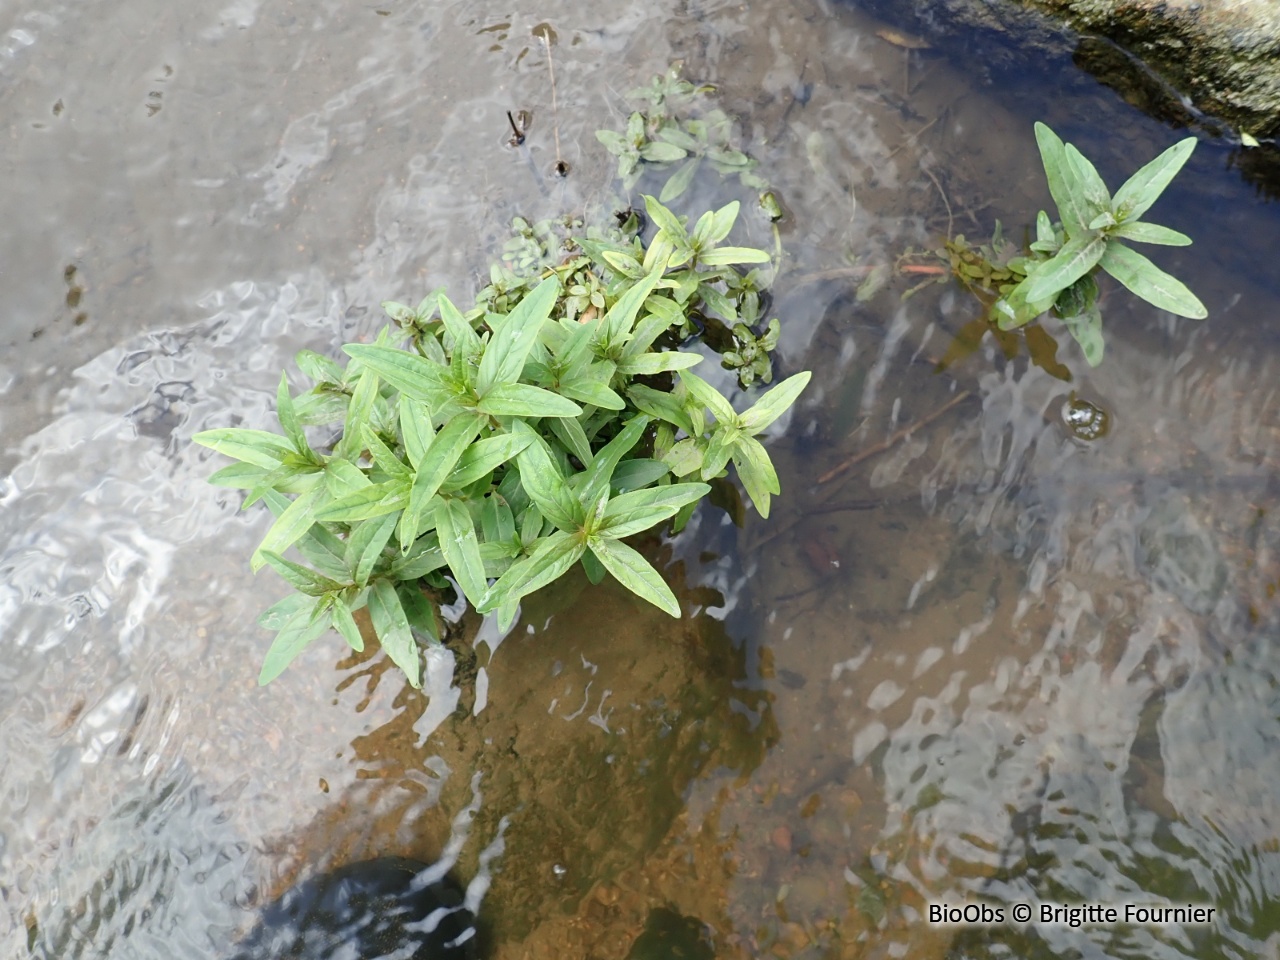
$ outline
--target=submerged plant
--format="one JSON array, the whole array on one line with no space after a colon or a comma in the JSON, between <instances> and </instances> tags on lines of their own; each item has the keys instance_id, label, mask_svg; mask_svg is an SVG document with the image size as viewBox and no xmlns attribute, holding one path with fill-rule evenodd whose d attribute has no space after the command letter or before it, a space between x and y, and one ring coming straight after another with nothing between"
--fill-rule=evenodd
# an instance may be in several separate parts
<instances>
[{"instance_id":1,"label":"submerged plant","mask_svg":"<svg viewBox=\"0 0 1280 960\"><path fill-rule=\"evenodd\" d=\"M1093 274L1100 268L1135 294L1158 308L1195 320L1207 317L1207 310L1182 282L1161 270L1146 257L1124 244L1124 240L1175 246L1188 245L1193 241L1183 233L1141 220L1194 150L1195 138L1183 139L1137 171L1113 196L1091 162L1073 144L1065 144L1047 125L1037 122L1035 132L1048 183L1060 219L1056 224L1041 210L1029 256L1009 261L1008 268L1023 279L1001 287L1002 296L993 307L1000 329L1015 329L1052 310L1065 324L1092 366L1102 359L1103 346L1097 284Z\"/></svg>"},{"instance_id":2,"label":"submerged plant","mask_svg":"<svg viewBox=\"0 0 1280 960\"><path fill-rule=\"evenodd\" d=\"M688 371L704 357L679 349L698 314L715 309L736 319L745 295L763 284L756 273L740 274L736 265L768 262L765 251L723 245L739 214L737 201L701 216L692 228L651 196L644 198L656 231L646 246L640 239L572 239L577 255L543 267L558 249L548 233L526 225L506 252L511 259L465 314L437 290L415 307L384 303L399 331L385 328L372 344L347 344L347 367L307 350L297 356L298 367L315 385L296 398L282 374L276 408L283 435L240 427L203 431L193 439L240 462L217 471L210 482L247 491L246 506L263 499L278 517L250 559L253 570L270 565L298 591L264 612L259 622L277 632L258 679L269 682L316 637L335 627L358 652L364 643L352 613L364 607L383 647L415 687L421 683L415 630L438 642L435 600L424 590L447 590L446 572L472 606L509 626L521 599L581 563L593 583L608 573L641 598L678 617L677 599L655 569L625 539L673 518L682 523L732 462L752 503L763 517L781 487L758 435L791 406L810 379L807 372L788 377L741 414L710 384ZM305 427L341 423L341 435L329 445L313 445ZM295 547L305 564L283 556ZM753 354L756 376L768 371ZM776 341L776 321L764 340Z\"/></svg>"}]
</instances>

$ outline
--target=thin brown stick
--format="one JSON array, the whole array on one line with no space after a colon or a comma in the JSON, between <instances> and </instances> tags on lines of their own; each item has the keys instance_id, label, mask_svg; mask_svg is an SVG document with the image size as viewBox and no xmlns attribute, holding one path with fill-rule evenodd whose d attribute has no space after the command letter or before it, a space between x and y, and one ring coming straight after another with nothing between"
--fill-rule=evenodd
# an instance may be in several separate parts
<instances>
[{"instance_id":1,"label":"thin brown stick","mask_svg":"<svg viewBox=\"0 0 1280 960\"><path fill-rule=\"evenodd\" d=\"M553 110L553 129L556 152L556 164L555 169L558 175L565 175L567 168L562 157L558 118L558 102L551 48L548 29L543 31L540 35L546 50L551 89Z\"/></svg>"},{"instance_id":2,"label":"thin brown stick","mask_svg":"<svg viewBox=\"0 0 1280 960\"><path fill-rule=\"evenodd\" d=\"M852 456L818 478L819 485L824 484L861 462L892 447L896 442L933 422L971 396L970 391L962 391L942 406L914 423L897 431L887 439ZM788 521L775 523L759 541L748 546L747 552L756 552L793 529L806 518L817 513L827 512L825 505L820 502L793 516ZM838 509L847 505L852 509L861 509L861 501L850 501L846 504L833 504L830 509ZM833 492L838 488L830 488Z\"/></svg>"},{"instance_id":3,"label":"thin brown stick","mask_svg":"<svg viewBox=\"0 0 1280 960\"><path fill-rule=\"evenodd\" d=\"M948 402L923 418L897 431L883 441L856 453L821 475L817 481L819 485L826 484L859 463L889 449L902 439L937 419L970 397L970 391L961 391Z\"/></svg>"}]
</instances>

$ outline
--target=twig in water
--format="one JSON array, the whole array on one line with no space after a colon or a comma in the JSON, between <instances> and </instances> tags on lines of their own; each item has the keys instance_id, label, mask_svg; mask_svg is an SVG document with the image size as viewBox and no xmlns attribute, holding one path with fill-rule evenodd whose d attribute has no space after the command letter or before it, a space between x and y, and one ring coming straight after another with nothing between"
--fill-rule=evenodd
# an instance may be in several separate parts
<instances>
[{"instance_id":1,"label":"twig in water","mask_svg":"<svg viewBox=\"0 0 1280 960\"><path fill-rule=\"evenodd\" d=\"M549 29L544 29L540 35L546 50L552 97L553 113L553 127L556 155L555 171L558 176L565 177L569 172L569 166L562 158L558 119L558 103L557 94L549 35Z\"/></svg>"},{"instance_id":2,"label":"twig in water","mask_svg":"<svg viewBox=\"0 0 1280 960\"><path fill-rule=\"evenodd\" d=\"M932 422L970 397L970 391L962 391L941 407L919 420L897 431L883 441L858 452L818 477L818 485L826 484L859 463L894 446L897 442Z\"/></svg>"},{"instance_id":3,"label":"twig in water","mask_svg":"<svg viewBox=\"0 0 1280 960\"><path fill-rule=\"evenodd\" d=\"M509 141L509 145L513 147L517 147L523 144L525 140L525 133L521 130L514 117L511 111L507 110L506 114L513 132L513 135Z\"/></svg>"}]
</instances>

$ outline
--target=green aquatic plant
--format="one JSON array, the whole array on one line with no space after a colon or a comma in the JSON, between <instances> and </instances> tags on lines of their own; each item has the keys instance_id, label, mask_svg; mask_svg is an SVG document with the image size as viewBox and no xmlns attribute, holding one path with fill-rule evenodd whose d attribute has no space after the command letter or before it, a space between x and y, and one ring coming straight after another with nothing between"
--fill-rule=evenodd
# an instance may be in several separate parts
<instances>
[{"instance_id":1,"label":"green aquatic plant","mask_svg":"<svg viewBox=\"0 0 1280 960\"><path fill-rule=\"evenodd\" d=\"M466 314L436 290L414 308L390 301L383 305L394 322L371 342L346 344L347 366L307 350L297 355L297 366L314 386L296 397L283 374L276 395L281 434L239 427L198 432L195 441L239 461L214 473L211 483L248 491L244 506L263 500L278 517L250 559L254 571L269 565L298 591L265 611L259 622L277 632L258 679L268 683L315 638L334 627L357 652L364 643L353 614L364 607L382 646L415 687L420 684L417 632L438 643L436 604L451 582L477 611L495 614L504 630L514 619L520 600L580 563L593 583L611 573L625 588L676 617L680 611L675 596L655 569L625 539L673 519L680 525L732 463L756 511L766 517L779 479L758 436L793 404L809 380L807 371L782 381L741 414L711 384L689 372L704 356L682 348L695 317L714 309L735 319L764 283L757 271L742 273L737 266L770 261L764 250L723 245L739 215L737 201L702 215L692 228L651 196L643 198L655 231L648 243L626 233L556 242L550 233L522 223L507 258ZM315 444L306 429L338 424L341 433L328 444ZM292 547L305 563L284 556ZM764 339L776 341L776 322Z\"/></svg>"},{"instance_id":2,"label":"green aquatic plant","mask_svg":"<svg viewBox=\"0 0 1280 960\"><path fill-rule=\"evenodd\" d=\"M625 131L598 130L595 137L618 159L618 175L625 191L630 192L643 174L646 163L672 170L659 195L660 202L668 203L683 195L703 166L709 166L724 177L736 175L743 185L760 191L760 203L768 210L779 210L766 182L754 172L756 162L735 145L735 122L720 108L701 109L704 98L717 90L712 84L698 85L680 78L680 65L676 64L665 74L655 77L648 86L631 91L626 97L637 107L629 116Z\"/></svg>"},{"instance_id":3,"label":"green aquatic plant","mask_svg":"<svg viewBox=\"0 0 1280 960\"><path fill-rule=\"evenodd\" d=\"M1060 218L1055 224L1044 210L1038 214L1035 239L1027 255L999 264L1010 276L999 288L1001 295L991 310L1001 330L1016 329L1052 310L1078 342L1089 365L1098 365L1103 355L1102 323L1095 272L1101 269L1145 301L1180 316L1198 320L1207 316L1207 309L1183 284L1121 241L1180 246L1193 242L1185 234L1141 220L1189 157L1195 146L1195 138L1183 139L1141 168L1112 196L1093 164L1071 144L1065 144L1045 123L1035 123L1035 133L1050 190Z\"/></svg>"}]
</instances>

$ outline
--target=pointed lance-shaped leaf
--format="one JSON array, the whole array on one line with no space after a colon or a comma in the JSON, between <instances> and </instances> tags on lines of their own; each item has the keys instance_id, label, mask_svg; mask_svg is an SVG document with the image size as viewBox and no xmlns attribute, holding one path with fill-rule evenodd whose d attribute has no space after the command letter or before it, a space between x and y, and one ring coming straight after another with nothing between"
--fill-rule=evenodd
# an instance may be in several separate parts
<instances>
[{"instance_id":1,"label":"pointed lance-shaped leaf","mask_svg":"<svg viewBox=\"0 0 1280 960\"><path fill-rule=\"evenodd\" d=\"M434 405L438 403L443 395L453 395L445 379L446 369L431 361L400 349L366 344L347 344L343 348L346 353L361 362L380 377L409 397Z\"/></svg>"},{"instance_id":2,"label":"pointed lance-shaped leaf","mask_svg":"<svg viewBox=\"0 0 1280 960\"><path fill-rule=\"evenodd\" d=\"M540 541L530 556L514 565L493 584L479 606L479 612L486 613L519 599L557 579L575 564L586 549L579 536L563 531L557 531Z\"/></svg>"},{"instance_id":3,"label":"pointed lance-shaped leaf","mask_svg":"<svg viewBox=\"0 0 1280 960\"><path fill-rule=\"evenodd\" d=\"M741 430L750 435L757 435L770 425L792 405L811 380L810 371L803 371L788 378L770 389L747 411L738 418L738 424Z\"/></svg>"},{"instance_id":4,"label":"pointed lance-shaped leaf","mask_svg":"<svg viewBox=\"0 0 1280 960\"><path fill-rule=\"evenodd\" d=\"M372 585L368 603L371 622L383 649L395 664L401 668L414 688L421 688L420 667L418 647L409 628L407 617L393 584L387 579L378 579Z\"/></svg>"},{"instance_id":5,"label":"pointed lance-shaped leaf","mask_svg":"<svg viewBox=\"0 0 1280 960\"><path fill-rule=\"evenodd\" d=\"M581 415L582 409L578 404L567 398L551 391L526 383L501 383L494 386L483 395L476 407L479 412L493 416L548 417L575 417Z\"/></svg>"},{"instance_id":6,"label":"pointed lance-shaped leaf","mask_svg":"<svg viewBox=\"0 0 1280 960\"><path fill-rule=\"evenodd\" d=\"M1084 193L1068 163L1065 144L1047 125L1037 121L1034 128L1050 192L1058 208L1060 218L1069 236L1085 234L1089 222L1096 216L1096 211L1090 213L1090 206Z\"/></svg>"},{"instance_id":7,"label":"pointed lance-shaped leaf","mask_svg":"<svg viewBox=\"0 0 1280 960\"><path fill-rule=\"evenodd\" d=\"M620 539L645 530L674 515L682 507L689 503L698 501L710 492L710 486L704 483L677 483L664 486L624 493L609 500L603 514L602 522L597 531L599 536Z\"/></svg>"},{"instance_id":8,"label":"pointed lance-shaped leaf","mask_svg":"<svg viewBox=\"0 0 1280 960\"><path fill-rule=\"evenodd\" d=\"M1108 245L1106 238L1098 233L1070 238L1053 258L1037 266L1027 279L1027 286L1023 294L1029 303L1054 298L1060 291L1069 287L1099 263Z\"/></svg>"},{"instance_id":9,"label":"pointed lance-shaped leaf","mask_svg":"<svg viewBox=\"0 0 1280 960\"><path fill-rule=\"evenodd\" d=\"M450 499L439 499L435 512L436 526L441 549L464 594L472 605L478 607L488 588L473 519L465 504L458 500Z\"/></svg>"},{"instance_id":10,"label":"pointed lance-shaped leaf","mask_svg":"<svg viewBox=\"0 0 1280 960\"><path fill-rule=\"evenodd\" d=\"M332 623L332 607L320 598L298 610L286 621L273 641L266 655L258 680L259 685L265 685L275 678L314 640L326 631Z\"/></svg>"},{"instance_id":11,"label":"pointed lance-shaped leaf","mask_svg":"<svg viewBox=\"0 0 1280 960\"><path fill-rule=\"evenodd\" d=\"M1196 141L1195 137L1189 137L1167 149L1132 175L1117 192L1113 200L1113 206L1119 218L1125 221L1136 221L1151 207L1184 164L1195 148Z\"/></svg>"},{"instance_id":12,"label":"pointed lance-shaped leaf","mask_svg":"<svg viewBox=\"0 0 1280 960\"><path fill-rule=\"evenodd\" d=\"M680 606L674 594L658 573L637 551L618 540L601 537L593 537L589 544L591 551L604 567L627 589L676 618L680 617Z\"/></svg>"},{"instance_id":13,"label":"pointed lance-shaped leaf","mask_svg":"<svg viewBox=\"0 0 1280 960\"><path fill-rule=\"evenodd\" d=\"M1136 295L1158 307L1190 319L1202 319L1208 316L1207 309L1184 284L1158 268L1143 255L1117 242L1110 242L1099 264L1104 270Z\"/></svg>"},{"instance_id":14,"label":"pointed lance-shaped leaf","mask_svg":"<svg viewBox=\"0 0 1280 960\"><path fill-rule=\"evenodd\" d=\"M1112 237L1127 239L1133 241L1172 246L1186 246L1192 243L1191 238L1182 233L1160 225L1143 222L1127 221L1110 232Z\"/></svg>"},{"instance_id":15,"label":"pointed lance-shaped leaf","mask_svg":"<svg viewBox=\"0 0 1280 960\"><path fill-rule=\"evenodd\" d=\"M496 385L514 383L519 379L529 352L537 341L540 329L547 320L559 294L560 284L557 276L553 275L543 280L499 323L484 351L475 383L476 393L483 399Z\"/></svg>"}]
</instances>

